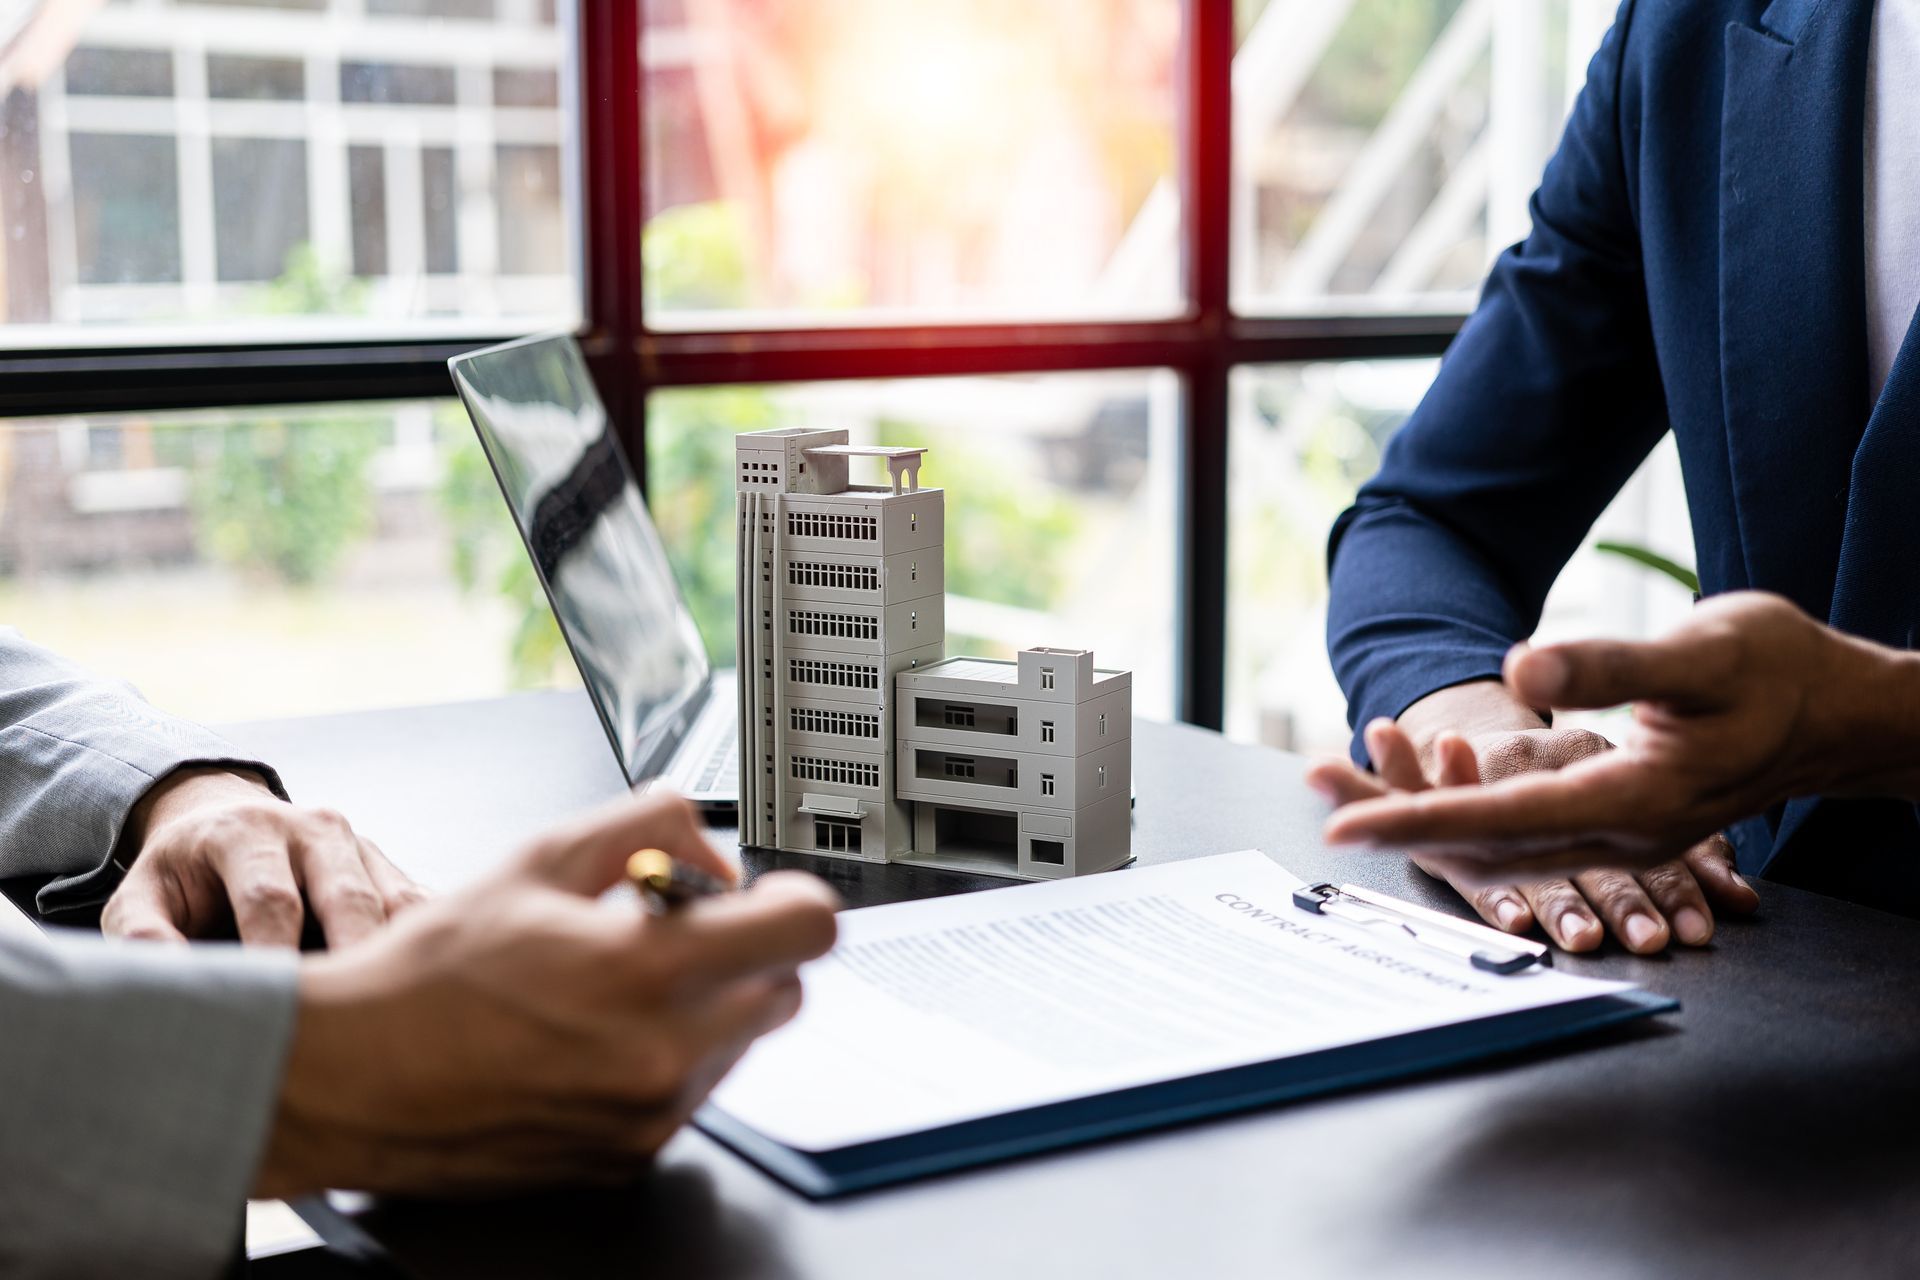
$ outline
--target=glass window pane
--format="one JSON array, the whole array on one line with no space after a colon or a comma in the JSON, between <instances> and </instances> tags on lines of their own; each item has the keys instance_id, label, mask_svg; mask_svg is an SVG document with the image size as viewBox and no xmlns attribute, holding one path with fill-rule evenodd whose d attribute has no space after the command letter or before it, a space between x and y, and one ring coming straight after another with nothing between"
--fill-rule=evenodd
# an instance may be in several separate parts
<instances>
[{"instance_id":1,"label":"glass window pane","mask_svg":"<svg viewBox=\"0 0 1920 1280\"><path fill-rule=\"evenodd\" d=\"M459 403L446 400L0 421L0 617L32 638L98 670L130 679L159 706L201 720L222 721L493 696L514 689L578 683L529 562Z\"/></svg>"},{"instance_id":2,"label":"glass window pane","mask_svg":"<svg viewBox=\"0 0 1920 1280\"><path fill-rule=\"evenodd\" d=\"M422 149L426 271L447 275L457 271L457 190L455 174L455 154L452 148L434 148Z\"/></svg>"},{"instance_id":3,"label":"glass window pane","mask_svg":"<svg viewBox=\"0 0 1920 1280\"><path fill-rule=\"evenodd\" d=\"M1325 643L1326 543L1334 520L1378 467L1383 447L1422 399L1439 363L1431 360L1385 360L1254 367L1235 371L1231 385L1227 732L1234 737L1300 751L1344 753L1349 739L1344 700L1327 659ZM1677 456L1670 439L1653 454L1599 519L1550 592L1539 634L1547 639L1654 635L1683 620L1692 603L1690 594L1661 576L1592 549L1593 541L1612 539L1651 547L1683 563L1692 563L1691 536ZM1605 715L1568 719L1608 735L1620 732L1617 722Z\"/></svg>"},{"instance_id":4,"label":"glass window pane","mask_svg":"<svg viewBox=\"0 0 1920 1280\"><path fill-rule=\"evenodd\" d=\"M102 96L169 97L174 94L173 61L169 50L157 49L79 47L69 53L64 69L67 91L76 94Z\"/></svg>"},{"instance_id":5,"label":"glass window pane","mask_svg":"<svg viewBox=\"0 0 1920 1280\"><path fill-rule=\"evenodd\" d=\"M207 59L208 97L224 99L302 101L305 96L305 68L301 61L291 58L266 58L212 54ZM72 91L71 66L69 61L68 91Z\"/></svg>"},{"instance_id":6,"label":"glass window pane","mask_svg":"<svg viewBox=\"0 0 1920 1280\"><path fill-rule=\"evenodd\" d=\"M550 275L564 270L566 244L559 221L562 175L560 150L554 147L503 145L497 149L499 200L499 271L503 276Z\"/></svg>"},{"instance_id":7,"label":"glass window pane","mask_svg":"<svg viewBox=\"0 0 1920 1280\"><path fill-rule=\"evenodd\" d=\"M295 253L309 242L306 145L303 141L247 138L215 138L211 150L214 198L214 237L220 281L270 281L302 270Z\"/></svg>"},{"instance_id":8,"label":"glass window pane","mask_svg":"<svg viewBox=\"0 0 1920 1280\"><path fill-rule=\"evenodd\" d=\"M348 149L348 173L352 228L351 252L352 270L356 276L375 277L387 274L387 210L384 147L356 146Z\"/></svg>"},{"instance_id":9,"label":"glass window pane","mask_svg":"<svg viewBox=\"0 0 1920 1280\"><path fill-rule=\"evenodd\" d=\"M1615 5L1603 0L1239 0L1239 42L1234 64L1234 294L1238 307L1261 311L1460 309L1470 305L1492 256L1528 231L1527 201Z\"/></svg>"},{"instance_id":10,"label":"glass window pane","mask_svg":"<svg viewBox=\"0 0 1920 1280\"><path fill-rule=\"evenodd\" d=\"M449 67L367 62L349 62L341 64L340 91L343 101L367 103L403 103L421 105L452 105L455 101L455 79L453 70Z\"/></svg>"},{"instance_id":11,"label":"glass window pane","mask_svg":"<svg viewBox=\"0 0 1920 1280\"><path fill-rule=\"evenodd\" d=\"M580 317L572 124L561 88L577 71L572 47L548 0L143 0L138 3L28 4L14 43L34 48L0 97L0 346L241 341L480 333L572 325Z\"/></svg>"},{"instance_id":12,"label":"glass window pane","mask_svg":"<svg viewBox=\"0 0 1920 1280\"><path fill-rule=\"evenodd\" d=\"M1177 165L1179 0L707 0L643 0L646 144L646 307L660 325L798 324L836 316L848 321L1166 314L1181 308Z\"/></svg>"},{"instance_id":13,"label":"glass window pane","mask_svg":"<svg viewBox=\"0 0 1920 1280\"><path fill-rule=\"evenodd\" d=\"M78 251L79 282L89 285L150 284L175 282L181 278L181 246L177 199L177 162L175 140L168 136L73 133L68 137L73 231Z\"/></svg>"},{"instance_id":14,"label":"glass window pane","mask_svg":"<svg viewBox=\"0 0 1920 1280\"><path fill-rule=\"evenodd\" d=\"M1165 719L1173 713L1174 479L1180 450L1177 382L1170 372L1113 373L807 384L662 391L650 396L647 413L647 458L651 507L716 664L734 659L734 434L778 426L846 428L852 441L928 447L922 483L946 489L947 652L1004 657L1035 644L1092 647L1100 665L1132 669L1136 712ZM885 480L880 463L856 459L855 482Z\"/></svg>"}]
</instances>

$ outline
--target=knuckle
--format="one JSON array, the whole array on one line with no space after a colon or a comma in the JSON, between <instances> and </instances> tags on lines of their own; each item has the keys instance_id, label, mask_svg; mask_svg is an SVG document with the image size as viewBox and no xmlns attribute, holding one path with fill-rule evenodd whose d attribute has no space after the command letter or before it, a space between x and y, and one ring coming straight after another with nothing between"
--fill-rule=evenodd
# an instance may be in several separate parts
<instances>
[{"instance_id":1,"label":"knuckle","mask_svg":"<svg viewBox=\"0 0 1920 1280\"><path fill-rule=\"evenodd\" d=\"M1612 743L1595 733L1582 729L1569 729L1554 732L1547 745L1543 767L1557 768L1611 749Z\"/></svg>"},{"instance_id":2,"label":"knuckle","mask_svg":"<svg viewBox=\"0 0 1920 1280\"><path fill-rule=\"evenodd\" d=\"M429 892L417 884L408 883L394 888L386 894L386 901L390 911L406 910L426 903L430 897Z\"/></svg>"},{"instance_id":3,"label":"knuckle","mask_svg":"<svg viewBox=\"0 0 1920 1280\"><path fill-rule=\"evenodd\" d=\"M337 833L351 830L351 825L345 815L339 811L328 807L311 807L300 811L306 822L315 827L327 831Z\"/></svg>"},{"instance_id":4,"label":"knuckle","mask_svg":"<svg viewBox=\"0 0 1920 1280\"><path fill-rule=\"evenodd\" d=\"M291 887L276 881L255 880L245 885L240 894L242 906L254 914L275 919L298 918L301 913L301 903L298 895Z\"/></svg>"},{"instance_id":5,"label":"knuckle","mask_svg":"<svg viewBox=\"0 0 1920 1280\"><path fill-rule=\"evenodd\" d=\"M1570 882L1563 879L1553 879L1535 882L1523 887L1523 895L1539 915L1549 918L1555 918L1569 910L1584 910L1587 905L1585 898Z\"/></svg>"},{"instance_id":6,"label":"knuckle","mask_svg":"<svg viewBox=\"0 0 1920 1280\"><path fill-rule=\"evenodd\" d=\"M382 900L369 885L353 882L333 884L323 892L323 902L329 911L365 915L379 914L383 905Z\"/></svg>"},{"instance_id":7,"label":"knuckle","mask_svg":"<svg viewBox=\"0 0 1920 1280\"><path fill-rule=\"evenodd\" d=\"M1649 893L1658 898L1679 896L1694 888L1695 882L1691 873L1682 863L1670 862L1649 869L1641 873L1638 878L1641 885Z\"/></svg>"},{"instance_id":8,"label":"knuckle","mask_svg":"<svg viewBox=\"0 0 1920 1280\"><path fill-rule=\"evenodd\" d=\"M1645 895L1638 882L1630 876L1616 872L1599 872L1583 877L1579 887L1586 897L1609 916L1621 916L1644 904Z\"/></svg>"},{"instance_id":9,"label":"knuckle","mask_svg":"<svg viewBox=\"0 0 1920 1280\"><path fill-rule=\"evenodd\" d=\"M1482 767L1483 774L1490 778L1495 778L1535 770L1538 766L1539 747L1535 737L1524 734L1514 734L1496 741L1485 752Z\"/></svg>"}]
</instances>

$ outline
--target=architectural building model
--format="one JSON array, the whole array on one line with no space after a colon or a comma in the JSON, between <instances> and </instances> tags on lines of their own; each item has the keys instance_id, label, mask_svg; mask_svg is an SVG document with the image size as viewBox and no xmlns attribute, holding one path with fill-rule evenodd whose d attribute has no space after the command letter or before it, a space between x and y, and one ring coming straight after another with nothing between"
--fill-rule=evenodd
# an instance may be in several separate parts
<instances>
[{"instance_id":1,"label":"architectural building model","mask_svg":"<svg viewBox=\"0 0 1920 1280\"><path fill-rule=\"evenodd\" d=\"M737 436L741 843L871 861L901 861L1029 879L1057 878L1112 869L1130 860L1131 680L1128 672L1097 670L1088 651L1032 647L1011 661L944 656L944 493L918 486L923 450L851 446L844 430L785 429ZM849 485L850 459L875 457L885 461L891 486Z\"/></svg>"}]
</instances>

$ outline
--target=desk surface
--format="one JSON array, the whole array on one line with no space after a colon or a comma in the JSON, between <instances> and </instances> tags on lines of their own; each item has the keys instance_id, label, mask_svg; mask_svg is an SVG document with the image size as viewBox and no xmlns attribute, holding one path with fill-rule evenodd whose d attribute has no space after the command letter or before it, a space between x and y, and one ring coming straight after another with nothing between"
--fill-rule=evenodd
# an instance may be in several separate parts
<instances>
[{"instance_id":1,"label":"desk surface","mask_svg":"<svg viewBox=\"0 0 1920 1280\"><path fill-rule=\"evenodd\" d=\"M1760 920L1724 926L1712 950L1641 960L1616 951L1564 963L1571 971L1628 979L1684 1002L1666 1023L1427 1079L1109 1143L816 1206L794 1196L695 1131L675 1138L648 1182L619 1193L578 1193L483 1206L375 1205L359 1223L417 1276L869 1277L1468 1276L1915 1275L1920 1253L1920 925L1780 886L1764 886ZM558 815L617 793L622 783L584 697L558 693L463 705L230 728L240 745L276 761L299 799L336 805L415 874L441 887L461 882ZM1186 727L1137 726L1135 848L1142 864L1257 846L1302 876L1357 882L1451 908L1450 896L1393 857L1324 850L1314 836L1325 809L1299 782L1300 760ZM821 871L855 905L1006 883L945 873L786 857L777 861Z\"/></svg>"}]
</instances>

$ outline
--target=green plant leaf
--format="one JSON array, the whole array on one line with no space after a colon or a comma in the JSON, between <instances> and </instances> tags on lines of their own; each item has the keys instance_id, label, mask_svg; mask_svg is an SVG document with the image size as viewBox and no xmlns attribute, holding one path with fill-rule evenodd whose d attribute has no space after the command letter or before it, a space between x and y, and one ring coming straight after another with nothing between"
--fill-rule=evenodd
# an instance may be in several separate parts
<instances>
[{"instance_id":1,"label":"green plant leaf","mask_svg":"<svg viewBox=\"0 0 1920 1280\"><path fill-rule=\"evenodd\" d=\"M1599 552L1618 556L1634 561L1665 575L1697 594L1700 588L1697 573L1658 553L1647 548L1631 544L1608 541L1596 542L1594 549Z\"/></svg>"}]
</instances>

